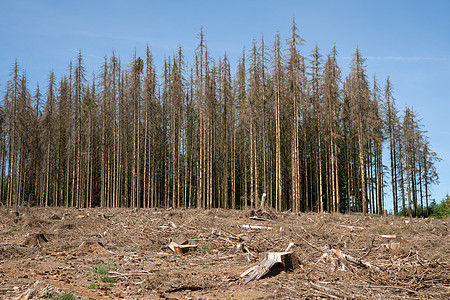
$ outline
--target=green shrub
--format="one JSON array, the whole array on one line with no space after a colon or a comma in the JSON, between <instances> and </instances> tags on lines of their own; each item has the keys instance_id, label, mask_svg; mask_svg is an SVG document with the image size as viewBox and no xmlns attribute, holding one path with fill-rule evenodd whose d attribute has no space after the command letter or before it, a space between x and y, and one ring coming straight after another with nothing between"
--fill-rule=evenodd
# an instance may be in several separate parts
<instances>
[{"instance_id":1,"label":"green shrub","mask_svg":"<svg viewBox=\"0 0 450 300\"><path fill-rule=\"evenodd\" d=\"M96 266L93 271L94 275L90 275L89 274L88 279L94 279L101 282L104 282L104 284L100 284L95 282L89 284L88 289L96 289L104 287L113 287L114 285L114 279L109 276L109 271L118 269L116 268L118 267L114 264L105 264L101 263Z\"/></svg>"},{"instance_id":2,"label":"green shrub","mask_svg":"<svg viewBox=\"0 0 450 300\"><path fill-rule=\"evenodd\" d=\"M94 270L94 273L101 275L108 274L109 271L112 270L116 270L117 268L118 267L114 264L98 264Z\"/></svg>"},{"instance_id":3,"label":"green shrub","mask_svg":"<svg viewBox=\"0 0 450 300\"><path fill-rule=\"evenodd\" d=\"M88 289L97 289L98 288L98 284L96 283L91 283L88 285Z\"/></svg>"},{"instance_id":4,"label":"green shrub","mask_svg":"<svg viewBox=\"0 0 450 300\"><path fill-rule=\"evenodd\" d=\"M76 298L73 294L72 292L68 292L64 293L53 298L55 300L76 300Z\"/></svg>"},{"instance_id":5,"label":"green shrub","mask_svg":"<svg viewBox=\"0 0 450 300\"><path fill-rule=\"evenodd\" d=\"M429 206L429 213L428 217L440 219L450 218L450 196L446 194L446 196L438 205L434 199ZM417 205L417 211L414 211L414 207L411 208L411 213L413 217L427 217L427 209L424 205L423 210L421 205ZM409 217L408 210L407 208L404 210L400 210L397 214L398 216Z\"/></svg>"},{"instance_id":6,"label":"green shrub","mask_svg":"<svg viewBox=\"0 0 450 300\"><path fill-rule=\"evenodd\" d=\"M94 270L94 273L104 275L102 274L107 274L108 270L107 271L107 266L103 264L99 264L99 266L98 264Z\"/></svg>"},{"instance_id":7,"label":"green shrub","mask_svg":"<svg viewBox=\"0 0 450 300\"><path fill-rule=\"evenodd\" d=\"M113 281L115 280L107 275L103 276L99 279L99 280L103 282L111 283L115 282Z\"/></svg>"},{"instance_id":8,"label":"green shrub","mask_svg":"<svg viewBox=\"0 0 450 300\"><path fill-rule=\"evenodd\" d=\"M211 251L209 247L208 246L205 246L201 247L201 252L204 254L211 254Z\"/></svg>"},{"instance_id":9,"label":"green shrub","mask_svg":"<svg viewBox=\"0 0 450 300\"><path fill-rule=\"evenodd\" d=\"M432 212L431 217L435 218L440 219L450 218L450 196L446 194L446 198L442 200L440 204L432 206Z\"/></svg>"}]
</instances>

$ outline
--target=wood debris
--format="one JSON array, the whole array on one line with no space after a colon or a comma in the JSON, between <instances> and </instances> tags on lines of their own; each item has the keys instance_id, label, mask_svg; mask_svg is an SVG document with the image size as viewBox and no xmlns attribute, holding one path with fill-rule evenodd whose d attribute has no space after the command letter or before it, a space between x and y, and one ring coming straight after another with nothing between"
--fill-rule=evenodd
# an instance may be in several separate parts
<instances>
[{"instance_id":1,"label":"wood debris","mask_svg":"<svg viewBox=\"0 0 450 300\"><path fill-rule=\"evenodd\" d=\"M310 286L321 294L326 296L330 298L339 299L339 298L344 299L353 299L355 298L351 295L345 294L337 289L328 288L314 283L313 282L309 282Z\"/></svg>"},{"instance_id":2,"label":"wood debris","mask_svg":"<svg viewBox=\"0 0 450 300\"><path fill-rule=\"evenodd\" d=\"M269 230L271 230L274 228L266 226L254 225L249 225L245 224L241 226L244 228L251 229Z\"/></svg>"},{"instance_id":3,"label":"wood debris","mask_svg":"<svg viewBox=\"0 0 450 300\"><path fill-rule=\"evenodd\" d=\"M400 249L401 245L399 242L390 242L392 243L383 244L381 245L387 248L388 249L397 250L395 249Z\"/></svg>"},{"instance_id":4,"label":"wood debris","mask_svg":"<svg viewBox=\"0 0 450 300\"><path fill-rule=\"evenodd\" d=\"M324 252L320 259L320 261L326 264L330 264L333 272L337 269L344 271L349 270L353 270L354 269L350 266L349 262L362 267L370 269L380 270L380 268L371 264L360 259L357 259L336 249L331 249L328 251Z\"/></svg>"},{"instance_id":5,"label":"wood debris","mask_svg":"<svg viewBox=\"0 0 450 300\"><path fill-rule=\"evenodd\" d=\"M44 234L42 233L35 233L31 234L28 234L23 244L27 246L34 247L40 247L41 245L42 244L48 242L48 240Z\"/></svg>"},{"instance_id":6,"label":"wood debris","mask_svg":"<svg viewBox=\"0 0 450 300\"><path fill-rule=\"evenodd\" d=\"M274 266L280 266L286 270L292 270L298 267L299 261L296 255L292 252L268 252L263 254L263 259L256 265L250 268L240 275L243 277L248 276L242 285L244 285L251 281L260 279L264 276L269 273Z\"/></svg>"},{"instance_id":7,"label":"wood debris","mask_svg":"<svg viewBox=\"0 0 450 300\"><path fill-rule=\"evenodd\" d=\"M250 219L258 221L271 221L271 219L268 219L256 216L253 216L249 217Z\"/></svg>"},{"instance_id":8,"label":"wood debris","mask_svg":"<svg viewBox=\"0 0 450 300\"><path fill-rule=\"evenodd\" d=\"M388 243L381 244L381 246L386 247L384 248L395 250L400 249L401 245L401 242L403 242L403 238L399 236L395 235L381 235L381 237L387 239L388 241Z\"/></svg>"},{"instance_id":9,"label":"wood debris","mask_svg":"<svg viewBox=\"0 0 450 300\"><path fill-rule=\"evenodd\" d=\"M392 239L396 239L398 237L395 235L381 235L382 238Z\"/></svg>"},{"instance_id":10,"label":"wood debris","mask_svg":"<svg viewBox=\"0 0 450 300\"><path fill-rule=\"evenodd\" d=\"M26 212L30 219L13 220L7 209L0 210L2 240L0 246L0 299L14 299L19 296L30 296L46 286L30 289L37 279L84 299L145 299L224 298L305 299L326 298L387 299L395 297L403 299L446 299L450 297L448 221L432 219L413 220L405 226L405 218L389 216L389 222L377 217L360 218L354 215L277 212L278 220L260 221L249 219L248 211L212 210L141 210L137 213L127 209L96 209L80 211L76 209L50 209L34 210L30 208ZM112 288L93 274L99 264L114 266L107 274L114 282ZM24 240L36 233L43 233L49 242L40 242L39 247L24 245ZM302 264L292 272L287 272L285 252L294 254ZM90 217L80 218L76 216L89 213ZM96 289L87 288L91 283ZM197 244L197 249L188 247ZM270 209L267 201L265 209Z\"/></svg>"},{"instance_id":11,"label":"wood debris","mask_svg":"<svg viewBox=\"0 0 450 300\"><path fill-rule=\"evenodd\" d=\"M270 212L264 209L265 201L267 195L264 193L262 197L259 209L255 210L251 210L248 215L250 219L251 219L259 221L269 221L277 219L277 218L276 214Z\"/></svg>"},{"instance_id":12,"label":"wood debris","mask_svg":"<svg viewBox=\"0 0 450 300\"><path fill-rule=\"evenodd\" d=\"M277 218L277 216L273 213L260 209L256 210L252 210L248 213L248 217L251 219L258 220L267 221L276 220Z\"/></svg>"},{"instance_id":13,"label":"wood debris","mask_svg":"<svg viewBox=\"0 0 450 300\"><path fill-rule=\"evenodd\" d=\"M14 299L17 300L42 299L56 299L59 295L63 294L63 291L56 287L41 281L37 281L28 288L17 297ZM72 294L71 294L73 299L80 299Z\"/></svg>"},{"instance_id":14,"label":"wood debris","mask_svg":"<svg viewBox=\"0 0 450 300\"><path fill-rule=\"evenodd\" d=\"M359 229L357 230L362 230L367 228L356 226L352 226L340 224L339 226L342 227L348 228L352 230Z\"/></svg>"},{"instance_id":15,"label":"wood debris","mask_svg":"<svg viewBox=\"0 0 450 300\"><path fill-rule=\"evenodd\" d=\"M175 254L180 255L181 255L189 251L197 248L198 247L197 245L193 245L187 244L187 240L184 241L180 243L180 244L175 241L172 240L168 246Z\"/></svg>"},{"instance_id":16,"label":"wood debris","mask_svg":"<svg viewBox=\"0 0 450 300\"><path fill-rule=\"evenodd\" d=\"M331 271L333 272L337 270L345 271L349 270L353 270L352 268L347 261L340 256L335 255L332 251L327 251L320 257L319 261L327 265L331 265Z\"/></svg>"}]
</instances>

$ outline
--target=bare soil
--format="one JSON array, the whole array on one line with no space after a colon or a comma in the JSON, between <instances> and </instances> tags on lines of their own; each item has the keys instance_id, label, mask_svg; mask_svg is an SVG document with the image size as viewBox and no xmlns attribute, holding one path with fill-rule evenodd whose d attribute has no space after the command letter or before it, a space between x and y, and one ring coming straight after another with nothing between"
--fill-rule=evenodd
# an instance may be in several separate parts
<instances>
[{"instance_id":1,"label":"bare soil","mask_svg":"<svg viewBox=\"0 0 450 300\"><path fill-rule=\"evenodd\" d=\"M0 208L0 299L57 299L58 295L69 292L79 299L288 299L319 298L398 299L450 298L450 220L414 219L390 216L385 218L357 215L273 213L261 214L248 211L215 210L95 209L35 208ZM295 270L274 269L261 279L243 284L247 276L241 277L242 273L259 262L264 252L283 252L290 243L294 243L290 250L298 257L300 264ZM171 241L185 241L198 247L179 256L167 248ZM263 229L253 229L242 225L261 225ZM259 216L267 220L249 219L250 216Z\"/></svg>"}]
</instances>

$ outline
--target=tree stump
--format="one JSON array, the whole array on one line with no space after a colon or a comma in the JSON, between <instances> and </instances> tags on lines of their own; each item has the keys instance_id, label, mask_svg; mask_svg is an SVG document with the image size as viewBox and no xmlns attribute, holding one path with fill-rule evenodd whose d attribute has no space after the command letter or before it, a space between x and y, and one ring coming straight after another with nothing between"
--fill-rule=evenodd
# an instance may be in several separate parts
<instances>
[{"instance_id":1,"label":"tree stump","mask_svg":"<svg viewBox=\"0 0 450 300\"><path fill-rule=\"evenodd\" d=\"M292 252L268 252L264 254L263 258L259 264L249 269L240 276L243 277L249 274L247 278L242 285L244 285L251 281L260 279L261 278L270 272L270 270L277 266L283 267L285 271L290 271L298 267L299 261L296 255Z\"/></svg>"},{"instance_id":2,"label":"tree stump","mask_svg":"<svg viewBox=\"0 0 450 300\"><path fill-rule=\"evenodd\" d=\"M28 234L23 244L27 246L34 247L38 247L42 244L48 242L48 240L43 233L36 233L32 234Z\"/></svg>"}]
</instances>

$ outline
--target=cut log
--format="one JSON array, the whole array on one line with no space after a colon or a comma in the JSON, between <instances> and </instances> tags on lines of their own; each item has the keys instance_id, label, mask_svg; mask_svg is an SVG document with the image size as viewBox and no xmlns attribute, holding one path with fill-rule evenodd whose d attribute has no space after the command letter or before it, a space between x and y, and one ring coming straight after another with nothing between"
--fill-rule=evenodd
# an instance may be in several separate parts
<instances>
[{"instance_id":1,"label":"cut log","mask_svg":"<svg viewBox=\"0 0 450 300\"><path fill-rule=\"evenodd\" d=\"M271 269L276 265L281 266L284 270L289 271L294 269L299 266L299 262L297 256L292 252L268 252L263 254L263 258L258 265L252 267L244 272L240 277L243 277L249 274L243 284L244 285L251 281L259 279L268 274Z\"/></svg>"},{"instance_id":2,"label":"cut log","mask_svg":"<svg viewBox=\"0 0 450 300\"><path fill-rule=\"evenodd\" d=\"M395 235L381 235L382 238L392 239L396 239L398 237Z\"/></svg>"},{"instance_id":3,"label":"cut log","mask_svg":"<svg viewBox=\"0 0 450 300\"><path fill-rule=\"evenodd\" d=\"M186 244L184 245L180 245L172 241L168 246L172 251L178 255L181 255L189 251L198 247L197 245L190 245Z\"/></svg>"},{"instance_id":4,"label":"cut log","mask_svg":"<svg viewBox=\"0 0 450 300\"><path fill-rule=\"evenodd\" d=\"M270 227L257 225L242 225L242 227L249 229L263 229L270 230L274 228Z\"/></svg>"}]
</instances>

